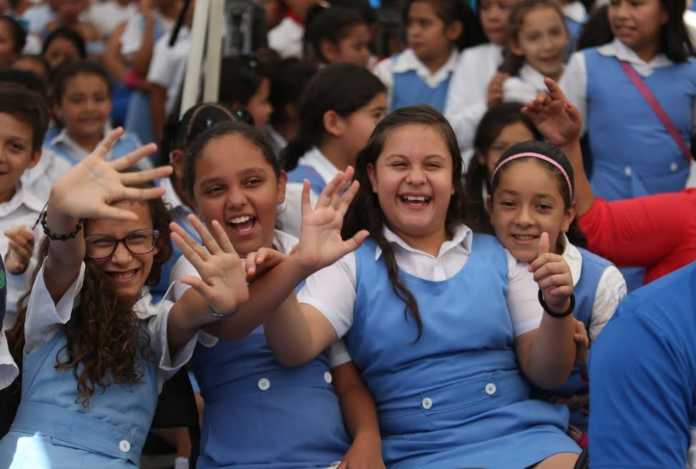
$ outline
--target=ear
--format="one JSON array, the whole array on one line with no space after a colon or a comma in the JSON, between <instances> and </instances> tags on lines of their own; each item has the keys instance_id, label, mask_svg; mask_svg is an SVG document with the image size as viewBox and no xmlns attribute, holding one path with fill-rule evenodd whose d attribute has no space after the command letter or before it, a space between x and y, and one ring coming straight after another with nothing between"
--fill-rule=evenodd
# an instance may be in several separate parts
<instances>
[{"instance_id":1,"label":"ear","mask_svg":"<svg viewBox=\"0 0 696 469\"><path fill-rule=\"evenodd\" d=\"M575 218L576 212L576 205L574 201L570 208L564 211L564 215L562 223L561 230L564 234L568 232L572 223Z\"/></svg>"},{"instance_id":2,"label":"ear","mask_svg":"<svg viewBox=\"0 0 696 469\"><path fill-rule=\"evenodd\" d=\"M445 35L447 39L451 42L456 42L463 33L463 25L461 21L457 20L448 25L445 30Z\"/></svg>"},{"instance_id":3,"label":"ear","mask_svg":"<svg viewBox=\"0 0 696 469\"><path fill-rule=\"evenodd\" d=\"M344 119L340 116L333 110L329 110L324 113L323 120L323 125L326 132L330 135L334 137L341 137L345 132L345 127L346 127Z\"/></svg>"},{"instance_id":4,"label":"ear","mask_svg":"<svg viewBox=\"0 0 696 469\"><path fill-rule=\"evenodd\" d=\"M373 163L368 163L366 169L367 169L367 173L370 183L372 187L372 191L375 193L377 192L376 188L378 183L377 178L376 171L375 167Z\"/></svg>"},{"instance_id":5,"label":"ear","mask_svg":"<svg viewBox=\"0 0 696 469\"><path fill-rule=\"evenodd\" d=\"M37 165L40 160L42 156L42 151L43 150L39 149L37 150L32 152L29 163L26 169L28 169L32 168Z\"/></svg>"},{"instance_id":6,"label":"ear","mask_svg":"<svg viewBox=\"0 0 696 469\"><path fill-rule=\"evenodd\" d=\"M287 175L285 171L281 171L280 175L278 176L277 187L277 195L276 204L281 204L285 201L286 193Z\"/></svg>"},{"instance_id":7,"label":"ear","mask_svg":"<svg viewBox=\"0 0 696 469\"><path fill-rule=\"evenodd\" d=\"M172 165L175 174L177 178L181 179L183 177L184 165L184 151L180 149L176 149L171 151L169 157L170 164Z\"/></svg>"},{"instance_id":8,"label":"ear","mask_svg":"<svg viewBox=\"0 0 696 469\"><path fill-rule=\"evenodd\" d=\"M337 46L328 40L322 40L319 47L321 56L325 58L328 63L332 63L337 61L338 57L338 50Z\"/></svg>"}]
</instances>

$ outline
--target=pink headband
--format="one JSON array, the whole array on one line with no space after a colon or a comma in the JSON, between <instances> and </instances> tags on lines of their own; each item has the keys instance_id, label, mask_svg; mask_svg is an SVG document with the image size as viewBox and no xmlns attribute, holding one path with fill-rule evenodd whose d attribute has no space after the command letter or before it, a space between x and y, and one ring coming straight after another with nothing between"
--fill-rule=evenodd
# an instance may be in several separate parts
<instances>
[{"instance_id":1,"label":"pink headband","mask_svg":"<svg viewBox=\"0 0 696 469\"><path fill-rule=\"evenodd\" d=\"M554 166L563 176L568 186L571 200L572 201L574 197L571 181L565 169L555 160L543 154L534 152L523 152L521 153L515 154L498 163L495 168L491 176L491 181L494 179L501 167L510 162L519 159L528 157L542 160Z\"/></svg>"}]
</instances>

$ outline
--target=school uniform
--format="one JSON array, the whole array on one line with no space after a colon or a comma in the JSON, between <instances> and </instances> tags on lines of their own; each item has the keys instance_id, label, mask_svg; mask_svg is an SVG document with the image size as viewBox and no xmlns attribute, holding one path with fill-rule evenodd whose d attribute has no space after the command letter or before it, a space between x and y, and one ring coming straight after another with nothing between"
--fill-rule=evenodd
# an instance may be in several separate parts
<instances>
[{"instance_id":1,"label":"school uniform","mask_svg":"<svg viewBox=\"0 0 696 469\"><path fill-rule=\"evenodd\" d=\"M299 159L297 167L288 173L287 178L285 202L279 207L278 221L282 231L295 236L299 236L301 225L301 197L304 179L309 180L311 186L310 201L313 206L327 183L337 175L338 169L321 152L318 147L313 147Z\"/></svg>"},{"instance_id":2,"label":"school uniform","mask_svg":"<svg viewBox=\"0 0 696 469\"><path fill-rule=\"evenodd\" d=\"M10 431L0 442L0 467L45 469L107 468L132 468L138 466L141 452L155 409L158 394L164 381L188 361L192 354L196 341L195 337L174 356L170 357L167 336L167 322L172 301L165 301L157 307L151 306L149 294L145 294L133 308L149 339L151 357L142 357L139 361L141 380L134 384L111 384L103 390L98 387L86 410L77 400L77 383L72 369L56 370L57 355L65 353L66 339L62 326L70 320L73 308L84 282L85 266L83 262L77 278L58 302L54 302L45 284L43 268L39 271L29 299L25 333L26 342L24 352L22 375L22 399Z\"/></svg>"},{"instance_id":3,"label":"school uniform","mask_svg":"<svg viewBox=\"0 0 696 469\"><path fill-rule=\"evenodd\" d=\"M560 452L578 453L579 449L565 434L568 416L566 408L530 398L530 389L518 366L514 345L515 337L537 328L543 315L536 297L538 289L526 267L516 262L492 236L474 234L462 224L435 256L415 250L385 227L384 236L393 246L401 280L413 293L419 304L423 326L422 336L417 340L417 327L390 284L380 248L370 238L354 252L308 278L297 298L300 302L314 306L329 320L339 337L344 337L349 352L374 396L378 410L386 466L394 468L493 467L526 468Z\"/></svg>"},{"instance_id":4,"label":"school uniform","mask_svg":"<svg viewBox=\"0 0 696 469\"><path fill-rule=\"evenodd\" d=\"M593 164L590 180L594 194L609 200L623 199L661 192L679 191L684 188L689 172L690 163L637 89L625 74L620 65L620 61L626 61L637 71L656 97L688 145L695 121L696 91L696 61L691 59L685 63L673 64L664 54L659 54L648 64L617 39L608 44L597 48L583 50L573 55L561 82L561 86L582 115L589 141Z\"/></svg>"},{"instance_id":5,"label":"school uniform","mask_svg":"<svg viewBox=\"0 0 696 469\"><path fill-rule=\"evenodd\" d=\"M544 75L529 65L525 63L520 69L517 76L513 76L507 79L503 85L503 102L513 102L526 103L535 98L539 92L546 91L547 89L544 83Z\"/></svg>"},{"instance_id":6,"label":"school uniform","mask_svg":"<svg viewBox=\"0 0 696 469\"><path fill-rule=\"evenodd\" d=\"M281 58L287 58L294 57L302 59L303 55L303 45L304 27L300 20L293 16L286 16L279 24L268 32L268 43L269 47L277 52Z\"/></svg>"},{"instance_id":7,"label":"school uniform","mask_svg":"<svg viewBox=\"0 0 696 469\"><path fill-rule=\"evenodd\" d=\"M564 17L564 21L568 30L570 37L569 51L571 52L575 50L578 40L588 16L585 6L579 1L573 1L573 2L563 5L562 9Z\"/></svg>"},{"instance_id":8,"label":"school uniform","mask_svg":"<svg viewBox=\"0 0 696 469\"><path fill-rule=\"evenodd\" d=\"M6 388L17 378L19 370L10 352L6 335L4 329L0 333L0 391ZM0 311L2 314L0 321L4 320L6 305L6 297L7 283L4 263L0 255ZM0 408L3 406L0 403Z\"/></svg>"},{"instance_id":9,"label":"school uniform","mask_svg":"<svg viewBox=\"0 0 696 469\"><path fill-rule=\"evenodd\" d=\"M437 72L433 73L423 64L412 49L408 49L377 64L373 71L389 90L390 110L408 106L427 104L444 114L451 78L456 68L460 53L456 49L452 51L447 61Z\"/></svg>"},{"instance_id":10,"label":"school uniform","mask_svg":"<svg viewBox=\"0 0 696 469\"><path fill-rule=\"evenodd\" d=\"M40 225L35 225L45 204L45 199L41 199L27 189L24 184L20 181L12 198L7 202L0 204L0 255L4 260L9 248L9 242L3 231L23 225L33 231L35 243L33 257L24 273L19 275L7 274L7 288L6 311L3 327L8 328L14 324L17 308L17 303L21 297L28 289L31 276L36 265L36 259L43 234Z\"/></svg>"},{"instance_id":11,"label":"school uniform","mask_svg":"<svg viewBox=\"0 0 696 469\"><path fill-rule=\"evenodd\" d=\"M283 469L326 468L339 462L350 446L337 397L333 389L330 368L348 361L339 357L331 359L326 352L305 365L289 368L284 367L277 362L266 342L263 327L259 326L246 338L233 341L220 340L203 333L192 362L192 367L206 403L203 420L201 450L196 466L202 469L219 468L251 469L256 468ZM297 239L276 230L274 245L280 252L289 253ZM187 260L182 258L174 269L173 278L196 274ZM176 288L179 298L187 289L180 283Z\"/></svg>"},{"instance_id":12,"label":"school uniform","mask_svg":"<svg viewBox=\"0 0 696 469\"><path fill-rule=\"evenodd\" d=\"M21 178L22 184L25 187L43 201L47 201L53 186L57 179L64 175L73 165L65 159L58 156L50 150L43 149L41 158L38 163L32 168L25 171Z\"/></svg>"},{"instance_id":13,"label":"school uniform","mask_svg":"<svg viewBox=\"0 0 696 469\"><path fill-rule=\"evenodd\" d=\"M576 301L573 315L586 326L591 343L595 341L604 327L611 318L619 304L626 294L626 282L618 269L605 259L585 249L574 246L566 238L562 255L570 269L574 287L574 293ZM575 367L567 382L558 389L551 391L539 391L539 395L543 397L559 396L564 398L588 393L588 386L579 369ZM587 416L580 410L571 413L570 423L582 430L587 430Z\"/></svg>"},{"instance_id":14,"label":"school uniform","mask_svg":"<svg viewBox=\"0 0 696 469\"><path fill-rule=\"evenodd\" d=\"M69 162L72 167L85 158L91 153L78 144L75 140L71 138L65 128L58 132L55 136L44 141L44 151L49 151ZM139 148L142 144L136 135L129 132L126 132L115 142L107 156L108 160L116 159L129 153ZM135 165L141 168L152 167L147 160L141 160ZM108 134L111 130L111 126L105 125L104 131L104 135Z\"/></svg>"},{"instance_id":15,"label":"school uniform","mask_svg":"<svg viewBox=\"0 0 696 469\"><path fill-rule=\"evenodd\" d=\"M147 81L155 84L167 90L165 109L165 116L169 116L173 112L180 97L180 92L184 79L187 63L188 56L191 48L191 34L189 28L182 26L177 37L177 41L173 47L168 46L171 38L171 33L166 34L157 41L154 47L152 60L148 72Z\"/></svg>"},{"instance_id":16,"label":"school uniform","mask_svg":"<svg viewBox=\"0 0 696 469\"><path fill-rule=\"evenodd\" d=\"M457 137L464 162L464 170L473 153L473 141L478 123L487 110L487 91L490 81L495 75L503 61L503 49L496 44L488 43L465 49L462 53L458 64L451 80L445 113Z\"/></svg>"},{"instance_id":17,"label":"school uniform","mask_svg":"<svg viewBox=\"0 0 696 469\"><path fill-rule=\"evenodd\" d=\"M696 313L696 299L693 294L696 281L696 262L691 264L630 294L624 301L593 347L590 365L590 403L592 410L590 417L589 442L593 467L610 468L642 467L661 468L681 468L694 466L694 446L689 452L689 446L695 436L694 413L696 409Z\"/></svg>"}]
</instances>

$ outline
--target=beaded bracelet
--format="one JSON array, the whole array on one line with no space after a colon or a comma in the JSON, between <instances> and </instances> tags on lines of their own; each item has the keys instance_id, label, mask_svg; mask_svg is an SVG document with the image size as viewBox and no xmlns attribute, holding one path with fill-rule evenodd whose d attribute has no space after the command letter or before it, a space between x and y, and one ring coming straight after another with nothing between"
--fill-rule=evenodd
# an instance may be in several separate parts
<instances>
[{"instance_id":1,"label":"beaded bracelet","mask_svg":"<svg viewBox=\"0 0 696 469\"><path fill-rule=\"evenodd\" d=\"M84 220L79 220L77 224L75 229L71 232L66 234L58 234L51 232L47 225L47 210L44 210L41 215L41 223L43 231L47 238L53 241L64 241L75 238L82 228Z\"/></svg>"},{"instance_id":2,"label":"beaded bracelet","mask_svg":"<svg viewBox=\"0 0 696 469\"><path fill-rule=\"evenodd\" d=\"M544 300L541 288L538 292L538 300L545 312L551 316L555 318L563 318L570 315L573 311L575 306L575 298L574 294L571 295L570 300L570 304L566 311L558 313L550 309Z\"/></svg>"}]
</instances>

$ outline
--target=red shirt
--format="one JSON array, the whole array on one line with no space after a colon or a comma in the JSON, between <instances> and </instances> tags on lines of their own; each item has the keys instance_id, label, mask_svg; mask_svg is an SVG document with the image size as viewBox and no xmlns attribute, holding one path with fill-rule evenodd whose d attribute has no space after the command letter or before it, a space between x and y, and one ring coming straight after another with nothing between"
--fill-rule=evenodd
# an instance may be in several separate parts
<instances>
[{"instance_id":1,"label":"red shirt","mask_svg":"<svg viewBox=\"0 0 696 469\"><path fill-rule=\"evenodd\" d=\"M646 268L645 283L654 280L696 260L696 189L688 189L681 192L659 194L631 199L610 202L597 198L588 212L578 218L579 225L588 240L589 249L619 266L641 266Z\"/></svg>"}]
</instances>

